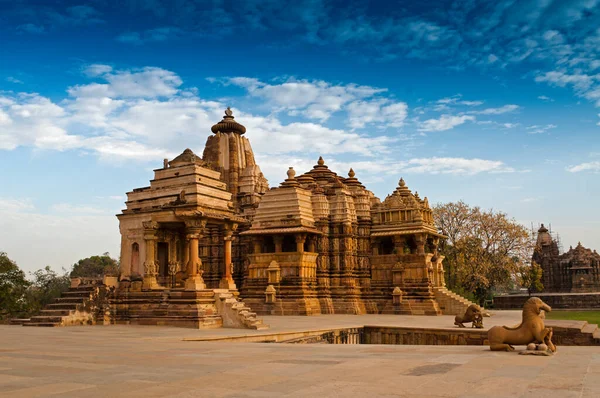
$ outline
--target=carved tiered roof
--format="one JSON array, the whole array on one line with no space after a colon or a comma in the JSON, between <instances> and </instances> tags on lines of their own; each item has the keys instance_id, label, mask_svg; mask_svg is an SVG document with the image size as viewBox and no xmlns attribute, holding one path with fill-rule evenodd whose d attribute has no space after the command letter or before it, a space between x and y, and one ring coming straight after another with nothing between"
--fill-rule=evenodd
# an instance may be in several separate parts
<instances>
[{"instance_id":1,"label":"carved tiered roof","mask_svg":"<svg viewBox=\"0 0 600 398\"><path fill-rule=\"evenodd\" d=\"M234 120L234 117L231 109L230 110L229 106L225 112L225 115L221 121L211 127L211 131L216 134L220 132L224 133L233 132L240 134L240 135L246 133L246 128L242 125Z\"/></svg>"},{"instance_id":2,"label":"carved tiered roof","mask_svg":"<svg viewBox=\"0 0 600 398\"><path fill-rule=\"evenodd\" d=\"M571 270L583 269L587 269L600 266L600 256L597 252L590 249L586 248L579 242L577 246L574 248L571 247L569 251L560 256L560 262L569 264Z\"/></svg>"},{"instance_id":3,"label":"carved tiered roof","mask_svg":"<svg viewBox=\"0 0 600 398\"><path fill-rule=\"evenodd\" d=\"M433 215L432 211L429 205L427 197L421 199L416 191L413 195L403 178L399 180L398 186L392 194L388 195L382 203L374 205L372 209L373 217L373 228L374 236L380 236L424 232L435 235L442 236L438 234L434 224Z\"/></svg>"}]
</instances>

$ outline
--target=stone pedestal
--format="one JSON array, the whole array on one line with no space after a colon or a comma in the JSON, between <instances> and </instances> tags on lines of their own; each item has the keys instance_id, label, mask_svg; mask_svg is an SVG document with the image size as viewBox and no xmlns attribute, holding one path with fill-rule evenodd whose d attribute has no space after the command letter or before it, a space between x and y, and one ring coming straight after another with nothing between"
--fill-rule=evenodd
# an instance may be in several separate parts
<instances>
[{"instance_id":1,"label":"stone pedestal","mask_svg":"<svg viewBox=\"0 0 600 398\"><path fill-rule=\"evenodd\" d=\"M192 291L194 291L206 289L206 286L202 277L198 274L197 275L191 276L186 279L185 284L185 290Z\"/></svg>"}]
</instances>

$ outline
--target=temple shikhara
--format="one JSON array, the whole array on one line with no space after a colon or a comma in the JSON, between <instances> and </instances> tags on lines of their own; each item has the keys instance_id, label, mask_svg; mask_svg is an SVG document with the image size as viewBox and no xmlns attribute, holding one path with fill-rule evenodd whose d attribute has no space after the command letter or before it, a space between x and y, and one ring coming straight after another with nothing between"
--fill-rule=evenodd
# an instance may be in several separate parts
<instances>
[{"instance_id":1,"label":"temple shikhara","mask_svg":"<svg viewBox=\"0 0 600 398\"><path fill-rule=\"evenodd\" d=\"M247 129L235 120L229 107L222 120L214 125L201 157L188 148L172 160L164 159L162 167L155 170L149 186L127 192L126 208L118 216L121 236L120 279L115 280L107 312L111 323L151 324L206 328L223 326L261 329L266 327L257 315L375 314L417 314L421 315L462 314L471 303L445 288L443 258L437 251L438 242L445 237L437 232L428 199L411 190L402 178L383 202L361 183L351 168L344 178L330 169L320 157L313 168L301 174L289 166L286 180L271 188L255 160L249 140L244 135ZM73 286L58 310L90 294L84 284Z\"/></svg>"},{"instance_id":2,"label":"temple shikhara","mask_svg":"<svg viewBox=\"0 0 600 398\"><path fill-rule=\"evenodd\" d=\"M547 228L542 224L538 231L537 242L532 259L542 267L542 282L544 286L544 292L581 293L600 292L600 254L584 247L579 243L575 248L571 247L566 253L560 254L557 241L552 236Z\"/></svg>"}]
</instances>

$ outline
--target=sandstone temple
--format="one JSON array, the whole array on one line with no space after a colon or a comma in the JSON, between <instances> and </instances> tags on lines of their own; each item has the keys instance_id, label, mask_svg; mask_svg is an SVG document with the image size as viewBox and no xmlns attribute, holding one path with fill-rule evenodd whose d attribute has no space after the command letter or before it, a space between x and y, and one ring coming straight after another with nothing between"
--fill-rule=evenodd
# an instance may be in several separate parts
<instances>
[{"instance_id":1,"label":"sandstone temple","mask_svg":"<svg viewBox=\"0 0 600 398\"><path fill-rule=\"evenodd\" d=\"M187 327L242 327L259 329L265 327L257 315L378 314L417 314L421 315L462 314L471 303L445 289L443 259L437 250L439 240L444 238L436 229L428 199L412 192L402 178L383 202L361 183L351 168L345 178L330 170L321 157L312 168L300 175L290 166L286 178L278 187L270 187L256 161L244 126L236 121L228 107L222 120L214 125L201 157L188 148L172 160L165 159L148 186L134 189L127 193L126 208L118 216L121 236L120 279L112 281L104 323L163 324ZM70 291L34 322L43 323L60 311L78 315L95 290L75 282ZM81 317L59 322L82 322Z\"/></svg>"},{"instance_id":2,"label":"sandstone temple","mask_svg":"<svg viewBox=\"0 0 600 398\"><path fill-rule=\"evenodd\" d=\"M552 236L546 227L542 224L538 231L537 242L532 259L542 267L542 282L544 286L544 292L586 293L591 292L600 292L600 254L593 250L583 247L580 242L575 248L571 247L566 253L560 254L557 241Z\"/></svg>"}]
</instances>

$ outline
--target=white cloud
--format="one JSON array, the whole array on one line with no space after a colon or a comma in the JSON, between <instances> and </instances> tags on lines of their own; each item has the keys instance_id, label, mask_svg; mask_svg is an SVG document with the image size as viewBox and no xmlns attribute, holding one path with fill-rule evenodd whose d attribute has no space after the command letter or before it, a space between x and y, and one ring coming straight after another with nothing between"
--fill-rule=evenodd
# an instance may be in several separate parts
<instances>
[{"instance_id":1,"label":"white cloud","mask_svg":"<svg viewBox=\"0 0 600 398\"><path fill-rule=\"evenodd\" d=\"M113 68L109 65L101 64L93 64L85 67L83 71L84 73L85 74L91 77L95 77L103 75L112 72Z\"/></svg>"},{"instance_id":2,"label":"white cloud","mask_svg":"<svg viewBox=\"0 0 600 398\"><path fill-rule=\"evenodd\" d=\"M96 78L100 81L68 88L69 98L57 103L36 94L23 94L0 97L0 148L9 150L21 146L30 146L43 149L64 150L76 149L109 160L131 159L146 161L175 156L193 140L200 145L204 141L197 134L209 135L211 126L223 116L224 103L200 99L194 90L181 90L181 78L172 72L157 68L145 68L128 71L116 70L107 65L93 64L82 71L88 76ZM322 154L347 153L370 156L388 152L390 144L403 137L363 135L342 129L334 129L315 123L297 122L285 125L274 115L265 117L242 113L235 110L236 118L246 125L256 150L268 154L309 152ZM370 120L366 114L353 113L355 124L377 123L397 127L401 125L406 117L406 104L382 99L375 104L376 119ZM306 84L306 93L315 88L330 93L340 93L352 98L372 95L382 90L353 85L332 86L320 81L320 84ZM319 102L320 98L302 102L303 112L312 112ZM278 94L273 97L281 103L296 104L294 97ZM259 84L254 79L238 79L237 84ZM288 86L282 85L276 89L286 91ZM291 91L299 90L293 83Z\"/></svg>"},{"instance_id":3,"label":"white cloud","mask_svg":"<svg viewBox=\"0 0 600 398\"><path fill-rule=\"evenodd\" d=\"M569 74L564 71L549 71L542 75L536 76L535 81L538 82L548 82L552 84L556 85L560 87L564 87L568 85L573 85L576 89L581 90L586 90L593 84L595 77L586 74L580 73Z\"/></svg>"},{"instance_id":4,"label":"white cloud","mask_svg":"<svg viewBox=\"0 0 600 398\"><path fill-rule=\"evenodd\" d=\"M558 127L557 125L552 124L548 124L546 125L535 125L529 126L526 128L528 133L531 134L542 134L548 132L548 130L554 129Z\"/></svg>"},{"instance_id":5,"label":"white cloud","mask_svg":"<svg viewBox=\"0 0 600 398\"><path fill-rule=\"evenodd\" d=\"M73 214L98 215L96 214L113 214L114 211L107 209L102 209L97 207L86 205L77 205L69 203L58 203L51 206L51 210L56 213Z\"/></svg>"},{"instance_id":6,"label":"white cloud","mask_svg":"<svg viewBox=\"0 0 600 398\"><path fill-rule=\"evenodd\" d=\"M582 164L567 167L566 170L572 173L583 172L583 171L600 172L600 161L591 161L593 162L581 163Z\"/></svg>"},{"instance_id":7,"label":"white cloud","mask_svg":"<svg viewBox=\"0 0 600 398\"><path fill-rule=\"evenodd\" d=\"M4 198L0 197L0 212L11 213L30 210L34 210L35 208L32 201L28 198L20 199L8 198Z\"/></svg>"},{"instance_id":8,"label":"white cloud","mask_svg":"<svg viewBox=\"0 0 600 398\"><path fill-rule=\"evenodd\" d=\"M172 96L178 93L178 88L182 83L181 78L176 74L170 71L164 69L153 67L146 67L141 69L111 72L107 72L106 65L96 65L90 69L86 69L86 73L94 73L103 72L97 76L106 82L101 84L95 83L84 85L79 85L69 88L68 93L74 97L105 97L128 98L146 98L167 97Z\"/></svg>"},{"instance_id":9,"label":"white cloud","mask_svg":"<svg viewBox=\"0 0 600 398\"><path fill-rule=\"evenodd\" d=\"M477 100L476 101L468 100L462 100L462 94L457 94L450 97L443 98L436 101L436 104L441 105L443 107L439 107L436 109L448 109L444 108L443 105L455 105L476 106L480 106L485 102Z\"/></svg>"},{"instance_id":10,"label":"white cloud","mask_svg":"<svg viewBox=\"0 0 600 398\"><path fill-rule=\"evenodd\" d=\"M389 127L402 127L407 116L408 112L408 107L406 103L402 102L394 103L385 99L365 101L356 101L349 104L347 108L348 114L348 125L352 128L362 128L369 124L374 124Z\"/></svg>"},{"instance_id":11,"label":"white cloud","mask_svg":"<svg viewBox=\"0 0 600 398\"><path fill-rule=\"evenodd\" d=\"M450 115L443 115L438 119L430 119L420 123L419 131L429 132L434 131L443 131L451 129L468 121L475 121L475 116L462 115L458 116Z\"/></svg>"},{"instance_id":12,"label":"white cloud","mask_svg":"<svg viewBox=\"0 0 600 398\"><path fill-rule=\"evenodd\" d=\"M489 115L497 115L512 112L520 108L519 107L519 106L514 104L510 104L497 108L490 108L484 109L480 111L471 111L470 113L476 114Z\"/></svg>"},{"instance_id":13,"label":"white cloud","mask_svg":"<svg viewBox=\"0 0 600 398\"><path fill-rule=\"evenodd\" d=\"M23 81L12 76L7 76L5 80L10 83L19 84L23 84Z\"/></svg>"},{"instance_id":14,"label":"white cloud","mask_svg":"<svg viewBox=\"0 0 600 398\"><path fill-rule=\"evenodd\" d=\"M554 101L553 99L549 97L544 95L541 95L537 97L539 99L543 101L551 102L555 102Z\"/></svg>"},{"instance_id":15,"label":"white cloud","mask_svg":"<svg viewBox=\"0 0 600 398\"><path fill-rule=\"evenodd\" d=\"M334 113L342 110L347 104L371 98L388 90L384 89L353 84L341 85L333 85L327 82L290 79L282 83L276 84L265 83L255 78L241 77L235 77L224 80L224 84L232 84L245 88L251 96L263 99L276 111L288 110L293 115L301 114L309 119L325 121ZM386 99L378 98L372 100L373 104L394 105L393 101ZM399 117L391 117L390 126L397 128ZM397 111L400 105L393 108Z\"/></svg>"},{"instance_id":16,"label":"white cloud","mask_svg":"<svg viewBox=\"0 0 600 398\"><path fill-rule=\"evenodd\" d=\"M433 157L431 158L418 158L412 159L402 164L402 171L416 173L439 174L463 174L472 175L485 172L496 173L512 173L516 170L507 166L502 161L494 161L474 158L474 159L439 157Z\"/></svg>"}]
</instances>

